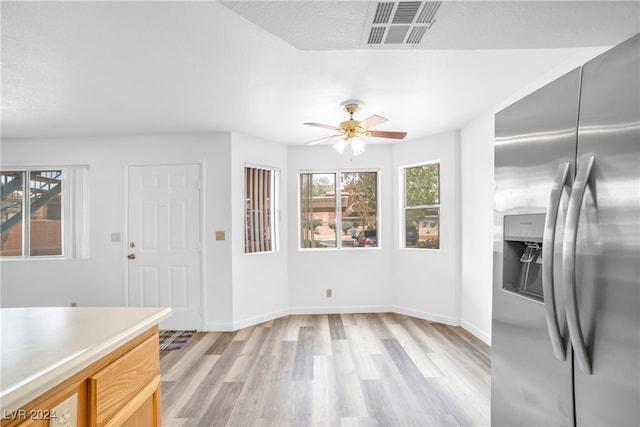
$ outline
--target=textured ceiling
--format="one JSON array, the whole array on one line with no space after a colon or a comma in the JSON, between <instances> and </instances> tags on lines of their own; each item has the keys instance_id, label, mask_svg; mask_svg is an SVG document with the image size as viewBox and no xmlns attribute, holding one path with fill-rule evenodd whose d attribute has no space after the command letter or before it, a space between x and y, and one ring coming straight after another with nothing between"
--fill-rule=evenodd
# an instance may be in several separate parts
<instances>
[{"instance_id":1,"label":"textured ceiling","mask_svg":"<svg viewBox=\"0 0 640 427\"><path fill-rule=\"evenodd\" d=\"M303 126L306 121L335 124L347 117L337 106L346 99L363 99L366 104L356 118L379 113L390 120L378 129L408 131L408 140L460 127L574 55L596 53L640 31L638 2L444 2L428 35L420 48L363 48L361 39L374 3L289 1L281 2L125 2L2 2L2 137L61 137L225 131L239 132L289 144L299 144L322 137L331 131Z\"/></svg>"},{"instance_id":2,"label":"textured ceiling","mask_svg":"<svg viewBox=\"0 0 640 427\"><path fill-rule=\"evenodd\" d=\"M435 49L454 49L458 50L481 49L566 48L612 45L618 42L627 29L638 25L638 2L584 1L445 1L429 3L440 3L435 20L420 44L405 46L395 44L382 46L384 48ZM367 36L378 2L360 1L224 1L226 6L300 50L349 50L367 48ZM613 22L617 23L618 29L611 27ZM393 5L403 2L388 2Z\"/></svg>"}]
</instances>

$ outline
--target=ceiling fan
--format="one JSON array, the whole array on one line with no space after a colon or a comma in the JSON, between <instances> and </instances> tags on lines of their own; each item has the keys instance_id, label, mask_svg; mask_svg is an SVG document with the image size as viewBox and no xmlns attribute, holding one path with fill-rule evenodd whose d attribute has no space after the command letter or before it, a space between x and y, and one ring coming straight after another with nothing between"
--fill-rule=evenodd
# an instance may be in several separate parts
<instances>
[{"instance_id":1,"label":"ceiling fan","mask_svg":"<svg viewBox=\"0 0 640 427\"><path fill-rule=\"evenodd\" d=\"M310 122L304 123L305 125L319 127L333 130L339 133L308 142L306 145L314 145L326 140L332 139L338 137L343 137L332 147L341 154L347 145L351 144L352 151L355 156L364 153L365 144L360 136L381 138L402 139L408 134L405 132L374 130L370 130L371 128L386 122L386 118L374 114L362 121L354 120L353 115L359 109L363 101L353 100L342 102L340 105L350 116L349 120L341 122L337 127L318 123Z\"/></svg>"}]
</instances>

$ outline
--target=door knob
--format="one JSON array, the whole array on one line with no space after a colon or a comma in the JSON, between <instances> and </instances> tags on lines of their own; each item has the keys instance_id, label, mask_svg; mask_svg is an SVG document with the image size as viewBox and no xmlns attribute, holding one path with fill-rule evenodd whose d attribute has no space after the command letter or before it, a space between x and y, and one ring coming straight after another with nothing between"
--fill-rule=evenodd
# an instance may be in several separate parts
<instances>
[{"instance_id":1,"label":"door knob","mask_svg":"<svg viewBox=\"0 0 640 427\"><path fill-rule=\"evenodd\" d=\"M136 255L134 254L130 254L126 257L130 260L132 260L136 258Z\"/></svg>"}]
</instances>

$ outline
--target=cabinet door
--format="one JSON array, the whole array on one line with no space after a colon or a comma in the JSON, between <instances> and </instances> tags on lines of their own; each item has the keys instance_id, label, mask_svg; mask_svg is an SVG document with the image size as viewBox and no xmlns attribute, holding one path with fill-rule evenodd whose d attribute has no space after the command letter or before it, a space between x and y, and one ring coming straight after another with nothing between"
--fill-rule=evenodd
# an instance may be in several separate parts
<instances>
[{"instance_id":1,"label":"cabinet door","mask_svg":"<svg viewBox=\"0 0 640 427\"><path fill-rule=\"evenodd\" d=\"M160 384L158 384L157 390L143 402L140 406L122 425L122 427L144 427L161 426L161 407L160 388Z\"/></svg>"},{"instance_id":2,"label":"cabinet door","mask_svg":"<svg viewBox=\"0 0 640 427\"><path fill-rule=\"evenodd\" d=\"M90 392L89 396L91 420L90 426L121 425L153 396L159 401L160 379L159 356L159 342L157 333L90 378L89 383Z\"/></svg>"}]
</instances>

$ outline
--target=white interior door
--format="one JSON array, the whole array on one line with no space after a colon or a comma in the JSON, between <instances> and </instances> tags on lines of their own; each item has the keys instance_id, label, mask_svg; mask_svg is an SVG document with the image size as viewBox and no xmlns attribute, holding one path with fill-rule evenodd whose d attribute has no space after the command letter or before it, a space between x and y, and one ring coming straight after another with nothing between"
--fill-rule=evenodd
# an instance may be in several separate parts
<instances>
[{"instance_id":1,"label":"white interior door","mask_svg":"<svg viewBox=\"0 0 640 427\"><path fill-rule=\"evenodd\" d=\"M164 306L173 308L173 315L161 323L161 329L201 330L202 323L201 312L200 225L200 165L156 165L150 166L133 166L129 167L128 234L128 253L129 305L134 306Z\"/></svg>"}]
</instances>

